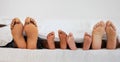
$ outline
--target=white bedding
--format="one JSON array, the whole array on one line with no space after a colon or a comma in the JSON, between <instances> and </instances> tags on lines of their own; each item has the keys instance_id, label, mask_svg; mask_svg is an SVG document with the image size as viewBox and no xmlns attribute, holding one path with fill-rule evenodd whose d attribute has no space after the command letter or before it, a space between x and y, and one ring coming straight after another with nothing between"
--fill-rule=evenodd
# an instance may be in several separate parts
<instances>
[{"instance_id":1,"label":"white bedding","mask_svg":"<svg viewBox=\"0 0 120 62\"><path fill-rule=\"evenodd\" d=\"M21 49L7 48L0 48L0 62L102 62L100 61L105 62L120 62L120 49L112 50L101 49L99 50L89 50L85 51L81 49L75 50L76 51L70 50L63 50L59 49L51 50L46 49L36 50ZM85 31L86 31L91 34L91 32L93 25L98 21L91 21L90 23L82 21L81 22L79 25L79 23L80 21L76 21L72 23L73 22L64 21L60 21L58 24L58 21L49 22L47 21L36 21L38 22L39 32L39 36L42 38L46 39L46 36L49 32L54 31L55 31L56 35L56 39L54 40L59 40L57 34L57 30L60 29L64 30L67 34L70 32L72 32L74 35L76 41L77 39L76 43L78 40L78 42L82 42L83 36ZM1 22L0 20L0 23L7 24L8 26L1 28L0 29L0 46L6 45L6 44L12 40L12 38L10 28L10 21L6 23L7 22ZM119 35L119 31L118 33L118 38L120 41ZM118 26L116 27L118 28ZM120 30L116 30L118 31ZM81 41L80 40L81 38Z\"/></svg>"},{"instance_id":2,"label":"white bedding","mask_svg":"<svg viewBox=\"0 0 120 62\"><path fill-rule=\"evenodd\" d=\"M58 34L58 30L60 29L66 32L67 34L71 32L73 33L75 40L75 42L79 42L77 43L83 42L84 33L87 32L90 34L91 34L92 29L95 24L99 21L101 20L97 19L82 19L80 20L37 20L37 22L39 33L39 37L45 39L46 39L48 33L51 33L49 32L54 31L55 33L55 41L59 41ZM6 44L12 40L12 37L10 28L10 24L12 20L13 19L6 18L4 19L0 19L3 21L0 21L1 24L5 24L8 26L1 28L0 29L0 46L2 46ZM113 21L115 20L112 20L112 21L116 26L117 30L118 40L120 39L119 37L120 37L119 33L120 33L119 27L120 29L119 22L118 20ZM103 38L104 39L106 39L105 35ZM107 21L105 20L104 20L105 22ZM25 22L23 21L22 21L23 23Z\"/></svg>"},{"instance_id":3,"label":"white bedding","mask_svg":"<svg viewBox=\"0 0 120 62\"><path fill-rule=\"evenodd\" d=\"M50 50L46 49L36 50L20 49L6 48L0 48L0 62L120 62L120 49L112 50L100 49L102 50L87 50L85 51L81 49L75 50L76 51L70 50L60 50L62 49Z\"/></svg>"}]
</instances>

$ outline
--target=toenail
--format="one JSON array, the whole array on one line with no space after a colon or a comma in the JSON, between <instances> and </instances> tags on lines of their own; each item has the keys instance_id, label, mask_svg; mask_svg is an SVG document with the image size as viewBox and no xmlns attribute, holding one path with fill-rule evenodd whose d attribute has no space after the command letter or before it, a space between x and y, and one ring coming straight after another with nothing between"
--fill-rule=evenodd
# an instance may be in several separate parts
<instances>
[{"instance_id":1,"label":"toenail","mask_svg":"<svg viewBox=\"0 0 120 62\"><path fill-rule=\"evenodd\" d=\"M32 17L31 19L30 17L30 21L33 21Z\"/></svg>"}]
</instances>

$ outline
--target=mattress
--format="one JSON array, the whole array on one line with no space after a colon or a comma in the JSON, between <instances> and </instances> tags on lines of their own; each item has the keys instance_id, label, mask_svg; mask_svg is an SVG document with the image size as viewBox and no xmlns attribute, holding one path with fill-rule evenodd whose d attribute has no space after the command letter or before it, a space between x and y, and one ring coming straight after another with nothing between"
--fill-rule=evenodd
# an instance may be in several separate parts
<instances>
[{"instance_id":1,"label":"mattress","mask_svg":"<svg viewBox=\"0 0 120 62\"><path fill-rule=\"evenodd\" d=\"M5 48L0 48L0 62L120 62L120 49L112 50L101 49L99 50L84 50L80 49L74 50L65 50L57 49L53 50L43 49L37 50L21 49Z\"/></svg>"}]
</instances>

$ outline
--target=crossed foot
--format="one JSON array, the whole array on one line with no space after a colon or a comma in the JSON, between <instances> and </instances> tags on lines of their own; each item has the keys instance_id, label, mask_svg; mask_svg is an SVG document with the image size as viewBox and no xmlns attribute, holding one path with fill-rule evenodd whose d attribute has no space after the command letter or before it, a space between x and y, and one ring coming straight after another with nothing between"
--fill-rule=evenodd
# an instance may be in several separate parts
<instances>
[{"instance_id":1,"label":"crossed foot","mask_svg":"<svg viewBox=\"0 0 120 62\"><path fill-rule=\"evenodd\" d=\"M62 49L66 49L67 47L67 43L69 47L71 50L76 50L77 48L75 44L74 38L72 33L69 33L68 37L67 34L61 30L58 30L59 37L60 41L60 48Z\"/></svg>"},{"instance_id":2,"label":"crossed foot","mask_svg":"<svg viewBox=\"0 0 120 62\"><path fill-rule=\"evenodd\" d=\"M94 26L94 28L93 28L93 32L92 32L92 47L93 49L101 49L101 45L102 45L102 38L106 30L106 36L107 36L107 49L115 49L116 48L116 29L115 29L115 26L112 24L112 22L109 21L106 22L106 25L104 24L104 22L102 21L99 22ZM105 27L106 26L106 27Z\"/></svg>"},{"instance_id":3,"label":"crossed foot","mask_svg":"<svg viewBox=\"0 0 120 62\"><path fill-rule=\"evenodd\" d=\"M14 41L16 44L18 48L23 48L34 49L38 48L36 47L38 34L37 26L35 22L32 18L27 17L25 21L25 25L23 27L23 25L20 21L20 19L16 18L13 19L11 25L11 31ZM25 41L23 34L23 32L24 30L27 37L27 41Z\"/></svg>"},{"instance_id":4,"label":"crossed foot","mask_svg":"<svg viewBox=\"0 0 120 62\"><path fill-rule=\"evenodd\" d=\"M69 33L67 41L68 45L69 46L71 50L76 50L77 48L75 44L75 42L74 37L72 33Z\"/></svg>"}]
</instances>

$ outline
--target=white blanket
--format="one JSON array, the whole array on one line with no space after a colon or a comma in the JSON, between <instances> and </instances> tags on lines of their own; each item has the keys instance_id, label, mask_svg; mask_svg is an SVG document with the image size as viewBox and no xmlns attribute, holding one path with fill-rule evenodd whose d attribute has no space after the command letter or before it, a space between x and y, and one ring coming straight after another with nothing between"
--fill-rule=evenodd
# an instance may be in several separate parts
<instances>
[{"instance_id":1,"label":"white blanket","mask_svg":"<svg viewBox=\"0 0 120 62\"><path fill-rule=\"evenodd\" d=\"M74 20L76 21L72 20L37 20L37 22L39 33L39 37L45 39L46 39L48 33L51 33L49 32L54 31L55 33L55 41L59 41L58 32L59 28L60 29L64 31L68 34L71 32L73 33L75 40L75 42L79 42L77 43L83 42L84 33L87 32L90 34L91 34L93 27L98 21L101 21L98 19L92 19L94 20L90 19L82 19L84 20L80 19L82 20ZM0 46L4 45L11 41L12 39L11 31L10 28L10 24L12 19L0 19L4 21L0 21L1 24L7 24L7 26L2 28L0 28ZM119 32L120 34L119 25L119 21L117 20L114 21L113 19L112 21L115 25L117 29L117 32L118 40L120 39L119 36L120 38ZM104 39L106 39L105 35L103 38ZM105 22L107 21L105 20L104 20ZM23 21L22 21L23 23L25 22Z\"/></svg>"}]
</instances>

